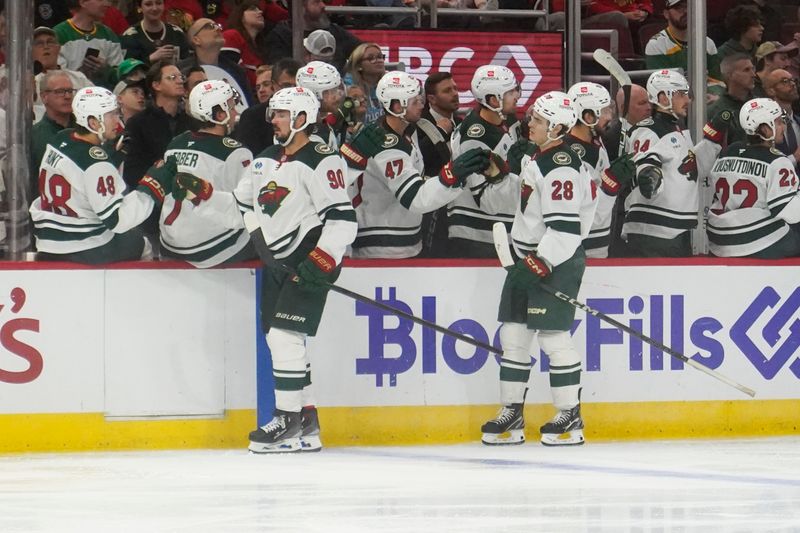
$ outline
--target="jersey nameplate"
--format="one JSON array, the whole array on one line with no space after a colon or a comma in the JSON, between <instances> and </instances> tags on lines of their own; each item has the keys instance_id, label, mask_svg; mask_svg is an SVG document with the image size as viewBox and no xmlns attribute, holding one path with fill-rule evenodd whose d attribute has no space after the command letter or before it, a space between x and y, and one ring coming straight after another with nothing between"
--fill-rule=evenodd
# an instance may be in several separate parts
<instances>
[{"instance_id":1,"label":"jersey nameplate","mask_svg":"<svg viewBox=\"0 0 800 533\"><path fill-rule=\"evenodd\" d=\"M239 142L234 139L228 137L224 137L222 140L223 145L230 148L237 148L242 146L240 142Z\"/></svg>"},{"instance_id":2,"label":"jersey nameplate","mask_svg":"<svg viewBox=\"0 0 800 533\"><path fill-rule=\"evenodd\" d=\"M553 156L553 160L556 164L561 165L570 165L572 162L571 156L564 152L559 152Z\"/></svg>"},{"instance_id":3,"label":"jersey nameplate","mask_svg":"<svg viewBox=\"0 0 800 533\"><path fill-rule=\"evenodd\" d=\"M89 156L97 160L107 160L108 156L106 152L101 148L96 146L90 148L89 152Z\"/></svg>"},{"instance_id":4,"label":"jersey nameplate","mask_svg":"<svg viewBox=\"0 0 800 533\"><path fill-rule=\"evenodd\" d=\"M478 138L482 137L485 133L485 129L483 125L479 124L474 124L468 128L467 133L467 137Z\"/></svg>"}]
</instances>

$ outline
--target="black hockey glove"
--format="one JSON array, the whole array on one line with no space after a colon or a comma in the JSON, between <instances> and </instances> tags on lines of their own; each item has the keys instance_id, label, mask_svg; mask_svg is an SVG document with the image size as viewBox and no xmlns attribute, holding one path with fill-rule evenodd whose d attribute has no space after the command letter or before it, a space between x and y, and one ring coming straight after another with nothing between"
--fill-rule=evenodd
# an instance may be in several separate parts
<instances>
[{"instance_id":1,"label":"black hockey glove","mask_svg":"<svg viewBox=\"0 0 800 533\"><path fill-rule=\"evenodd\" d=\"M477 173L481 173L489 166L489 157L485 151L479 148L473 148L463 153L454 160L449 162L444 166L439 175L440 180L446 187L461 187L466 183L466 179L472 174Z\"/></svg>"},{"instance_id":2,"label":"black hockey glove","mask_svg":"<svg viewBox=\"0 0 800 533\"><path fill-rule=\"evenodd\" d=\"M385 133L379 127L369 126L362 127L351 141L342 145L340 152L347 162L349 166L361 170L365 169L367 165L368 159L373 157L384 149Z\"/></svg>"},{"instance_id":3,"label":"black hockey glove","mask_svg":"<svg viewBox=\"0 0 800 533\"><path fill-rule=\"evenodd\" d=\"M302 286L310 290L326 290L331 281L336 265L334 259L326 252L317 246L308 255L297 267L297 283Z\"/></svg>"},{"instance_id":4,"label":"black hockey glove","mask_svg":"<svg viewBox=\"0 0 800 533\"><path fill-rule=\"evenodd\" d=\"M663 173L661 168L656 166L649 165L642 168L637 175L635 181L642 195L650 200L661 185L663 178Z\"/></svg>"},{"instance_id":5,"label":"black hockey glove","mask_svg":"<svg viewBox=\"0 0 800 533\"><path fill-rule=\"evenodd\" d=\"M495 152L486 150L486 154L489 160L488 167L483 171L483 175L486 177L486 181L491 184L498 183L506 177L510 171L509 164Z\"/></svg>"},{"instance_id":6,"label":"black hockey glove","mask_svg":"<svg viewBox=\"0 0 800 533\"><path fill-rule=\"evenodd\" d=\"M615 196L633 180L636 172L636 167L632 159L632 154L626 153L616 159L601 175L601 188L608 196Z\"/></svg>"},{"instance_id":7,"label":"black hockey glove","mask_svg":"<svg viewBox=\"0 0 800 533\"><path fill-rule=\"evenodd\" d=\"M520 289L526 289L535 285L551 273L550 269L542 258L533 253L530 253L509 268L509 283L514 287Z\"/></svg>"}]
</instances>

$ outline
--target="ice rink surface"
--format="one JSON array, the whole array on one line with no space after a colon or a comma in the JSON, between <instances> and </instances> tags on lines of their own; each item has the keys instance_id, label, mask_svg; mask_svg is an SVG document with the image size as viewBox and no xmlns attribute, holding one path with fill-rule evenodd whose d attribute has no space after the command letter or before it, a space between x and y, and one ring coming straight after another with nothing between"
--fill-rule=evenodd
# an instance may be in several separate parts
<instances>
[{"instance_id":1,"label":"ice rink surface","mask_svg":"<svg viewBox=\"0 0 800 533\"><path fill-rule=\"evenodd\" d=\"M254 456L243 450L227 451L123 452L0 456L0 532L261 532L550 532L709 532L800 531L800 438L781 439L591 443L581 447L551 449L534 442L512 447L488 447L477 444L446 446L371 448L328 448L316 454Z\"/></svg>"}]
</instances>

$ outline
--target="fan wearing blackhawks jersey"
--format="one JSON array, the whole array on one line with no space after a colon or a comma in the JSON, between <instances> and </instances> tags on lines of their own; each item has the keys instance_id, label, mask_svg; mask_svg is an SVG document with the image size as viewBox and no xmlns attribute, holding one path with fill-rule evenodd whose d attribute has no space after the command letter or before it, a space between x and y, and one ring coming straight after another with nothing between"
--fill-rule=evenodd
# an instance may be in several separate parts
<instances>
[{"instance_id":1,"label":"fan wearing blackhawks jersey","mask_svg":"<svg viewBox=\"0 0 800 533\"><path fill-rule=\"evenodd\" d=\"M581 158L595 185L603 191L598 195L598 203L593 223L588 238L582 243L587 257L602 258L608 257L608 251L613 210L618 193L630 180L634 172L634 168L630 155L624 154L611 165L608 154L598 131L597 127L601 120L601 113L611 105L610 95L606 89L598 84L590 82L581 82L572 86L568 92L579 120L563 140Z\"/></svg>"},{"instance_id":2,"label":"fan wearing blackhawks jersey","mask_svg":"<svg viewBox=\"0 0 800 533\"><path fill-rule=\"evenodd\" d=\"M187 197L199 200L202 214L231 228L244 227L240 211L254 210L267 245L277 261L297 272L296 278L276 265L267 264L264 270L261 297L261 320L271 354L275 385L276 411L269 423L250 433L250 450L257 453L312 451L321 449L318 418L310 393L311 371L306 349L306 339L317 331L327 296L328 285L337 279L345 252L356 236L356 217L346 191L344 162L338 154L325 144L310 142L309 137L316 121L319 105L315 96L304 88L292 87L277 91L270 100L269 113L278 143L258 155L232 193L216 190L209 182L186 174L176 175L177 186L187 189Z\"/></svg>"},{"instance_id":3,"label":"fan wearing blackhawks jersey","mask_svg":"<svg viewBox=\"0 0 800 533\"><path fill-rule=\"evenodd\" d=\"M136 190L124 195L126 185L108 152L101 147L102 142L111 141L118 135L119 116L117 106L117 97L104 87L82 88L73 98L72 109L78 127L61 131L48 143L41 163L39 175L39 196L30 207L39 259L71 261L88 264L98 264L141 259L146 245L140 224L144 222L169 191L174 168L172 164L151 171L140 181Z\"/></svg>"},{"instance_id":4,"label":"fan wearing blackhawks jersey","mask_svg":"<svg viewBox=\"0 0 800 533\"><path fill-rule=\"evenodd\" d=\"M194 87L189 96L189 112L197 121L198 127L175 137L166 148L165 156L175 158L178 172L204 177L216 190L232 192L253 159L252 152L228 135L236 121L235 94L228 82L220 80L208 80ZM159 222L162 255L187 262L198 268L207 268L223 264L251 259L256 256L245 228L231 228L211 222L197 213L195 203L184 198L177 191L165 199Z\"/></svg>"},{"instance_id":5,"label":"fan wearing blackhawks jersey","mask_svg":"<svg viewBox=\"0 0 800 533\"><path fill-rule=\"evenodd\" d=\"M800 256L800 241L796 232L790 225L800 223L800 196L798 192L798 180L794 166L789 158L775 148L775 143L782 142L786 126L784 122L782 109L776 101L760 97L745 103L739 113L739 121L748 137L747 143L734 143L723 152L712 168L710 175L711 187L715 192L709 215L707 231L710 251L715 255L723 257L750 257L766 259Z\"/></svg>"},{"instance_id":6,"label":"fan wearing blackhawks jersey","mask_svg":"<svg viewBox=\"0 0 800 533\"><path fill-rule=\"evenodd\" d=\"M344 88L340 74L332 65L319 61L313 61L297 70L296 81L298 87L302 87L312 92L318 99L320 106L320 111L315 131L310 138L313 142L323 142L333 149L338 150L340 144L344 142L347 127L339 110L344 97Z\"/></svg>"},{"instance_id":7,"label":"fan wearing blackhawks jersey","mask_svg":"<svg viewBox=\"0 0 800 533\"><path fill-rule=\"evenodd\" d=\"M423 214L438 209L456 198L462 191L467 175L485 170L489 163L488 155L480 149L468 150L444 166L437 177L423 178L424 164L419 149L415 124L421 117L424 105L419 81L404 72L387 72L378 83L376 93L386 112L384 117L360 130L353 141L342 146L342 154L356 177L351 188L352 202L358 217L358 235L352 247L352 256L359 258L407 258L417 256L422 250L421 222Z\"/></svg>"},{"instance_id":8,"label":"fan wearing blackhawks jersey","mask_svg":"<svg viewBox=\"0 0 800 533\"><path fill-rule=\"evenodd\" d=\"M502 290L498 319L502 323L499 334L504 353L500 361L500 389L502 406L496 418L485 423L481 428L484 444L519 444L524 442L523 404L530 375L532 342L538 331L539 345L550 359L550 387L557 415L540 428L542 444L555 445L583 444L583 423L580 412L581 357L573 345L569 333L574 320L575 308L551 295L539 285L543 282L572 298L577 297L585 267L585 255L581 242L588 236L596 207L596 188L577 154L562 139L577 120L571 98L563 92L549 92L534 101L530 123L530 139L540 148L522 171L521 197L511 232L515 254L521 259L509 269Z\"/></svg>"},{"instance_id":9,"label":"fan wearing blackhawks jersey","mask_svg":"<svg viewBox=\"0 0 800 533\"><path fill-rule=\"evenodd\" d=\"M471 82L471 91L478 104L465 118L454 132L451 143L453 158L473 149L485 150L491 155L494 171L490 177L481 172L472 173L467 179L467 186L454 202L448 204L448 255L455 257L490 258L496 257L492 239L492 227L495 222L503 222L509 229L513 220L519 183L517 176L509 176L508 151L519 138L519 124L514 115L520 95L519 85L512 71L505 66L485 65L476 69Z\"/></svg>"},{"instance_id":10,"label":"fan wearing blackhawks jersey","mask_svg":"<svg viewBox=\"0 0 800 533\"><path fill-rule=\"evenodd\" d=\"M689 86L682 74L672 70L661 70L650 75L646 85L649 100L655 106L652 118L641 121L631 130L629 142L633 149L633 159L636 164L636 175L634 179L634 188L625 201L626 214L622 235L627 241L630 255L640 257L684 257L692 255L691 230L697 225L698 195L697 184L683 173L682 166L692 147L689 132L681 129L680 121L687 116L690 102Z\"/></svg>"}]
</instances>

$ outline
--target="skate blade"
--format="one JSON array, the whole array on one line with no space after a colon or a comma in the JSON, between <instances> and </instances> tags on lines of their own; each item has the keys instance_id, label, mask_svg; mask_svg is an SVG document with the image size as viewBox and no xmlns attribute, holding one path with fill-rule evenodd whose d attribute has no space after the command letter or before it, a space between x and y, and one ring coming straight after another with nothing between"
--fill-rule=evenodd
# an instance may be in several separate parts
<instances>
[{"instance_id":1,"label":"skate blade","mask_svg":"<svg viewBox=\"0 0 800 533\"><path fill-rule=\"evenodd\" d=\"M524 431L520 429L518 430L513 430L500 434L483 433L481 442L486 445L492 446L499 445L519 445L525 443L525 438Z\"/></svg>"},{"instance_id":2,"label":"skate blade","mask_svg":"<svg viewBox=\"0 0 800 533\"><path fill-rule=\"evenodd\" d=\"M302 452L317 452L321 451L322 447L321 440L319 436L305 436L300 439Z\"/></svg>"},{"instance_id":3,"label":"skate blade","mask_svg":"<svg viewBox=\"0 0 800 533\"><path fill-rule=\"evenodd\" d=\"M294 439L288 439L274 444L261 443L250 441L248 448L249 451L256 454L283 453L293 453L301 451L301 445L300 438L296 438Z\"/></svg>"},{"instance_id":4,"label":"skate blade","mask_svg":"<svg viewBox=\"0 0 800 533\"><path fill-rule=\"evenodd\" d=\"M559 446L575 446L584 444L585 440L582 430L575 430L562 434L541 434L541 442L543 445L552 447Z\"/></svg>"}]
</instances>

